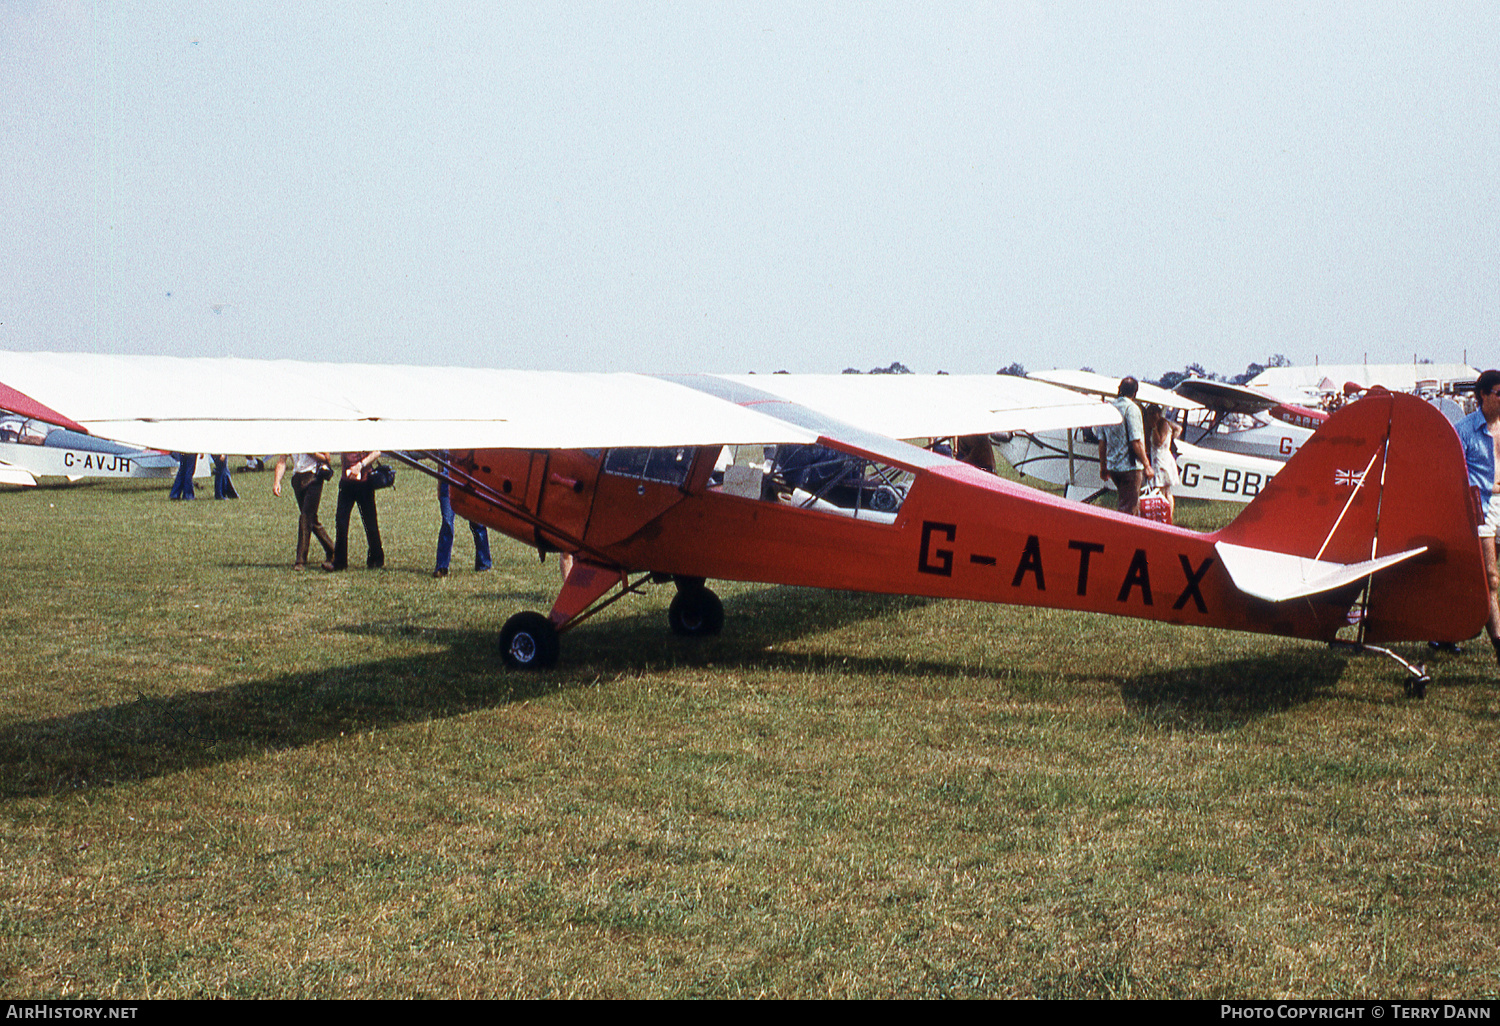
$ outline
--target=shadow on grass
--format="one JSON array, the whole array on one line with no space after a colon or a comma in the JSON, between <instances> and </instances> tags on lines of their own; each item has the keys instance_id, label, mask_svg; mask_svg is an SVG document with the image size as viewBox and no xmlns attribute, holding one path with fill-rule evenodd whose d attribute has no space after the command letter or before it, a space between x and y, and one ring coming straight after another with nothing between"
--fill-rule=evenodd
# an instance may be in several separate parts
<instances>
[{"instance_id":1,"label":"shadow on grass","mask_svg":"<svg viewBox=\"0 0 1500 1026\"><path fill-rule=\"evenodd\" d=\"M1289 647L1285 651L1252 658L1156 671L1116 679L1128 710L1165 726L1201 730L1231 730L1259 717L1285 711L1334 690L1344 671L1346 658L1325 649L1300 649ZM1395 681L1395 694L1400 695L1401 682Z\"/></svg>"},{"instance_id":2,"label":"shadow on grass","mask_svg":"<svg viewBox=\"0 0 1500 1026\"><path fill-rule=\"evenodd\" d=\"M563 690L587 688L625 674L658 672L681 667L775 671L808 675L835 673L890 688L894 682L951 677L965 668L940 653L934 658L777 650L791 641L919 609L930 601L913 597L831 593L774 586L733 596L724 603L733 630L709 642L670 636L660 609L588 625L564 635L562 666L536 675L505 670L493 631L425 626L404 621L371 622L342 629L367 639L375 652L382 640L427 642L440 650L268 678L211 690L150 697L51 719L18 723L0 728L0 799L96 788L317 743L336 737L493 708ZM1222 731L1305 702L1336 687L1345 659L1326 651L1291 648L1261 657L1126 675L1070 674L1061 679L1117 686L1130 712L1169 727Z\"/></svg>"},{"instance_id":3,"label":"shadow on grass","mask_svg":"<svg viewBox=\"0 0 1500 1026\"><path fill-rule=\"evenodd\" d=\"M732 598L725 607L743 628L728 647L715 645L710 658L701 643L671 637L655 616L639 615L609 624L609 629L565 635L563 666L536 674L507 671L500 660L494 632L426 627L403 622L378 622L344 628L366 638L419 638L443 647L440 651L273 677L207 691L150 697L66 716L0 726L0 800L111 786L267 752L302 747L346 734L447 717L533 698L558 690L592 686L608 676L688 665L766 664L766 647L925 604L924 599L858 595L845 602L827 602L826 594L776 588ZM889 666L871 661L870 671L889 672ZM817 670L818 660L803 660L806 670Z\"/></svg>"}]
</instances>

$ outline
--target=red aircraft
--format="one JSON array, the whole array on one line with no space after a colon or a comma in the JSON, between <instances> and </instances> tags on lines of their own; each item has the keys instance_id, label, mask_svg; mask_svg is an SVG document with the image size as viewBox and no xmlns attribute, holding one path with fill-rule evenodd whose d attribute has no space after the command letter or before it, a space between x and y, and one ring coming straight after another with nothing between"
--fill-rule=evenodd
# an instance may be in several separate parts
<instances>
[{"instance_id":1,"label":"red aircraft","mask_svg":"<svg viewBox=\"0 0 1500 1026\"><path fill-rule=\"evenodd\" d=\"M1384 646L1394 642L1460 642L1484 624L1488 600L1464 458L1455 431L1438 411L1416 397L1377 390L1333 415L1228 527L1207 535L1078 504L1010 482L858 424L880 423L909 436L962 433L1112 421L1108 405L1066 391L1005 393L1052 387L1014 378L580 375L0 353L0 382L68 413L98 435L157 448L248 451L383 449L450 482L456 512L539 549L570 554L572 565L550 611L515 614L500 633L503 658L514 668L546 667L557 661L560 635L619 598L655 581L676 583L668 621L680 635L716 634L725 614L706 580L721 579L1054 607L1323 641L1390 655L1408 669L1407 694L1424 695L1428 675ZM287 394L283 378L344 383L322 398ZM233 380L235 400L202 399L204 380Z\"/></svg>"}]
</instances>

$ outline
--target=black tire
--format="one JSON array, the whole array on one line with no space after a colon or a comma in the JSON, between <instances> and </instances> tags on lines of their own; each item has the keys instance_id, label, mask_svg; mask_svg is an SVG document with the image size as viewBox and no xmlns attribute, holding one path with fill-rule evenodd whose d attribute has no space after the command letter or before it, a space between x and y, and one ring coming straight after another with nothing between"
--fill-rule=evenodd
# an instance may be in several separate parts
<instances>
[{"instance_id":1,"label":"black tire","mask_svg":"<svg viewBox=\"0 0 1500 1026\"><path fill-rule=\"evenodd\" d=\"M1407 679L1405 688L1407 697L1415 699L1425 699L1428 685L1431 680L1431 676L1423 672L1419 677Z\"/></svg>"},{"instance_id":2,"label":"black tire","mask_svg":"<svg viewBox=\"0 0 1500 1026\"><path fill-rule=\"evenodd\" d=\"M722 603L713 591L704 586L692 589L679 591L669 606L668 617L671 630L679 636L694 637L717 635L721 630L725 619Z\"/></svg>"},{"instance_id":3,"label":"black tire","mask_svg":"<svg viewBox=\"0 0 1500 1026\"><path fill-rule=\"evenodd\" d=\"M514 669L537 670L555 665L559 652L559 643L556 631L547 617L539 613L529 611L516 614L507 621L501 632L499 645L502 658L507 667Z\"/></svg>"}]
</instances>

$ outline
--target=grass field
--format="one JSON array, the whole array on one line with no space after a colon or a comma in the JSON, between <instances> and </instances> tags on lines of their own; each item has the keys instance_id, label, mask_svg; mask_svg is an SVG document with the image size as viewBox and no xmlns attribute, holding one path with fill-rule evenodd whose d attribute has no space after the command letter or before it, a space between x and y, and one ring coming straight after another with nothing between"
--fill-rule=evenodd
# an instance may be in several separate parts
<instances>
[{"instance_id":1,"label":"grass field","mask_svg":"<svg viewBox=\"0 0 1500 1026\"><path fill-rule=\"evenodd\" d=\"M269 496L269 474L237 476L243 501L168 503L165 481L0 491L0 988L6 997L596 997L1494 997L1500 994L1500 773L1495 760L1500 693L1487 644L1437 663L1427 700L1409 701L1393 664L1340 657L1306 643L1029 609L724 584L724 635L690 643L666 631L667 587L621 603L565 636L559 669L521 677L502 670L494 636L512 611L549 606L558 571L518 545L497 539L495 572L469 573L469 537L460 529L452 578L430 578L437 521L434 486L408 472L381 500L389 569L293 573L294 506ZM1185 510L1207 524L1220 509Z\"/></svg>"}]
</instances>

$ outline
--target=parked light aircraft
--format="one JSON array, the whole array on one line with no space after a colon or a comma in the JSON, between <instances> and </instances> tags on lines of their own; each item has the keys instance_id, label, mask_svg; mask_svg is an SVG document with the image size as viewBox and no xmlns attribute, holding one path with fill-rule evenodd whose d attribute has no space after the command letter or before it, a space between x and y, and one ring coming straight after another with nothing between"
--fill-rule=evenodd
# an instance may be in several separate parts
<instances>
[{"instance_id":1,"label":"parked light aircraft","mask_svg":"<svg viewBox=\"0 0 1500 1026\"><path fill-rule=\"evenodd\" d=\"M1174 418L1189 425L1176 445L1181 483L1173 489L1175 497L1240 502L1249 501L1280 469L1284 458L1269 459L1217 446L1211 430L1221 416L1210 422L1202 419L1213 410L1196 396L1183 395L1148 383L1139 383L1138 402L1161 406ZM1001 436L997 441L1000 452L1018 471L1052 484L1064 486L1066 498L1087 501L1114 485L1099 478L1097 441L1089 430L1081 429L1069 432L1053 431ZM1056 370L1033 373L1032 377L1103 398L1116 396L1119 379L1087 371ZM1266 409L1257 396L1257 409Z\"/></svg>"},{"instance_id":2,"label":"parked light aircraft","mask_svg":"<svg viewBox=\"0 0 1500 1026\"><path fill-rule=\"evenodd\" d=\"M550 612L518 612L500 632L503 659L512 667L542 667L558 659L558 637L611 602L652 582L676 582L669 623L681 635L713 634L723 625L723 608L705 581L723 579L1045 606L1334 642L1354 622L1353 644L1400 658L1382 645L1403 641L1459 642L1477 633L1487 614L1487 596L1463 454L1448 421L1416 397L1379 393L1337 412L1230 526L1205 535L1075 503L1000 479L895 438L1068 427L1080 418L1109 422L1109 406L1034 382L1000 376L754 376L579 374L0 352L0 381L72 414L93 433L152 448L255 451L400 449L413 466L435 458L459 513L537 548L575 556ZM1426 671L1405 660L1408 694L1425 693ZM194 382L235 379L237 389L207 398ZM285 379L327 382L316 393L283 388Z\"/></svg>"},{"instance_id":3,"label":"parked light aircraft","mask_svg":"<svg viewBox=\"0 0 1500 1026\"><path fill-rule=\"evenodd\" d=\"M996 448L1017 471L1053 485L1063 486L1066 499L1087 501L1114 487L1113 482L1100 479L1097 438L1088 428L1068 431L1006 434L996 437ZM1180 481L1173 489L1173 497L1244 503L1252 500L1283 467L1281 462L1202 448L1179 440L1176 444Z\"/></svg>"},{"instance_id":4,"label":"parked light aircraft","mask_svg":"<svg viewBox=\"0 0 1500 1026\"><path fill-rule=\"evenodd\" d=\"M1284 404L1265 392L1221 382L1191 378L1169 391L1142 381L1137 399L1142 404L1156 404L1175 411L1186 428L1184 438L1191 444L1210 449L1284 462L1311 434L1313 430L1299 425L1289 406L1285 418L1272 419L1264 414ZM1108 398L1116 395L1120 379L1087 371L1056 370L1031 373L1030 377Z\"/></svg>"},{"instance_id":5,"label":"parked light aircraft","mask_svg":"<svg viewBox=\"0 0 1500 1026\"><path fill-rule=\"evenodd\" d=\"M169 477L177 473L176 459L162 452L152 452L89 435L86 429L57 411L0 382L0 484L35 486L40 477L61 477L73 482L86 477ZM201 461L200 469L210 465Z\"/></svg>"},{"instance_id":6,"label":"parked light aircraft","mask_svg":"<svg viewBox=\"0 0 1500 1026\"><path fill-rule=\"evenodd\" d=\"M1262 390L1205 379L1189 378L1176 385L1176 393L1200 404L1213 415L1208 419L1189 424L1184 435L1188 442L1206 448L1284 462L1310 438L1322 420L1316 412L1291 405Z\"/></svg>"},{"instance_id":7,"label":"parked light aircraft","mask_svg":"<svg viewBox=\"0 0 1500 1026\"><path fill-rule=\"evenodd\" d=\"M39 444L0 441L0 483L35 487L40 478L56 477L75 482L84 478L99 477L161 478L174 476L178 468L177 461L170 455L141 449L63 429L49 432ZM210 473L211 464L204 455L200 460L198 477Z\"/></svg>"}]
</instances>

